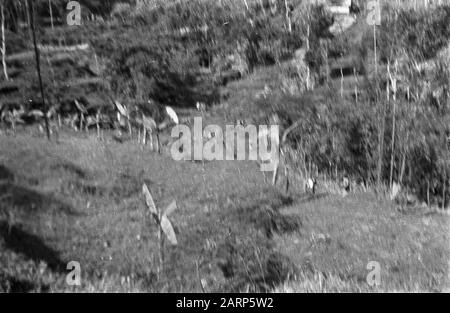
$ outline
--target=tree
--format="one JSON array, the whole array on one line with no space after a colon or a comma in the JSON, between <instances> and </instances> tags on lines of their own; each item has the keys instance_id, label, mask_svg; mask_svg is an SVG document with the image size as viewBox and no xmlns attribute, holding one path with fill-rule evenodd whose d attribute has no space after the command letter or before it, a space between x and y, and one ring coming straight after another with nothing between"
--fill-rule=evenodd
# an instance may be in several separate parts
<instances>
[{"instance_id":1,"label":"tree","mask_svg":"<svg viewBox=\"0 0 450 313\"><path fill-rule=\"evenodd\" d=\"M1 25L2 45L0 49L2 54L2 63L5 80L7 81L9 80L8 71L7 73L6 54L6 47L5 26L5 0L1 0L0 5Z\"/></svg>"},{"instance_id":2,"label":"tree","mask_svg":"<svg viewBox=\"0 0 450 313\"><path fill-rule=\"evenodd\" d=\"M39 49L37 45L36 33L35 26L35 13L33 1L29 7L31 19L31 25L33 40L34 48L35 52L36 66L38 76L41 95L42 99L44 116L46 131L48 140L50 140L50 131L48 117L48 109L45 101L45 97L43 84L42 80L40 64L40 56Z\"/></svg>"}]
</instances>

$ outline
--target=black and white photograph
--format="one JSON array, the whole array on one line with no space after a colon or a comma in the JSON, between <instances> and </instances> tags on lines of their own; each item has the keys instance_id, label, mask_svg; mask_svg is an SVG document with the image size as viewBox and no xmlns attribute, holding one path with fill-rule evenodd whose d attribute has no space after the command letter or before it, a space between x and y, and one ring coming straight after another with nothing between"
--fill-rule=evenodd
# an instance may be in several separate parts
<instances>
[{"instance_id":1,"label":"black and white photograph","mask_svg":"<svg viewBox=\"0 0 450 313\"><path fill-rule=\"evenodd\" d=\"M161 294L152 301L177 311L280 311L283 303L278 297L297 294L450 293L450 0L0 0L0 293Z\"/></svg>"}]
</instances>

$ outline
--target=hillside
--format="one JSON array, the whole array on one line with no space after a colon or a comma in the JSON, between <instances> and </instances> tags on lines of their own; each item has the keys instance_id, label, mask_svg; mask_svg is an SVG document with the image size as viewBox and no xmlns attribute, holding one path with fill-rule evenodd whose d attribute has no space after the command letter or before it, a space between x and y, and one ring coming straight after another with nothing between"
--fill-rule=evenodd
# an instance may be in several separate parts
<instances>
[{"instance_id":1,"label":"hillside","mask_svg":"<svg viewBox=\"0 0 450 313\"><path fill-rule=\"evenodd\" d=\"M275 289L288 292L385 291L441 291L449 287L448 272L449 246L448 239L449 216L426 210L400 212L388 201L382 200L370 193L352 195L346 198L331 194L321 187L315 197L305 195L299 185L295 185L288 196L267 184L255 164L244 162L181 163L172 161L168 155L157 156L132 144L120 145L110 142L99 145L94 137L77 138L63 137L59 145L21 135L0 140L1 183L0 188L2 216L6 219L1 226L2 291L139 291L196 292L206 291L258 291ZM153 191L158 207L176 199L180 207L173 220L179 241L179 247L168 247L166 251L166 268L162 279L156 282L156 229L147 212L140 191L144 180ZM78 260L82 266L82 286L71 289L64 285L64 264L72 260ZM371 260L381 263L382 285L374 290L366 284L367 265Z\"/></svg>"},{"instance_id":2,"label":"hillside","mask_svg":"<svg viewBox=\"0 0 450 313\"><path fill-rule=\"evenodd\" d=\"M411 6L404 3L381 1L382 23L374 29L367 22L366 1L264 1L258 0L120 1L81 0L82 26L67 26L63 0L33 1L43 92L39 88L27 1L0 3L6 13L4 67L0 80L0 292L150 292L154 293L271 292L450 292L450 24L450 6L446 2ZM195 131L194 117L201 117L203 127L214 125L215 129L238 125L250 132L236 139L238 143L251 143L251 127L274 124L280 128L280 136L270 139L270 148L279 153L278 175L272 184L272 172L262 172L258 161L175 160L172 149L177 129ZM81 267L80 286L69 285L67 265L77 261ZM219 138L219 146L227 147L226 139L204 132L202 142ZM178 208L165 218L158 212L174 202ZM372 266L379 266L380 280L373 284ZM143 196L143 185L147 185L156 205ZM196 145L195 137L188 147L177 147L180 153ZM263 131L258 130L259 148Z\"/></svg>"}]
</instances>

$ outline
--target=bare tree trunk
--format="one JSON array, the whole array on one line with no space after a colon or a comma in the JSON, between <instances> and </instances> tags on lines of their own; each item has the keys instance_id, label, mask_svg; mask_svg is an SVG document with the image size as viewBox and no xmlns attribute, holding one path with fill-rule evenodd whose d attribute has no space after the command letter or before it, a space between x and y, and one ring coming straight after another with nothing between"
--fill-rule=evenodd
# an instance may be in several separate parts
<instances>
[{"instance_id":1,"label":"bare tree trunk","mask_svg":"<svg viewBox=\"0 0 450 313\"><path fill-rule=\"evenodd\" d=\"M290 15L290 11L289 6L287 0L283 1L285 2L286 18L286 21L289 34L290 33L292 32L292 23Z\"/></svg>"},{"instance_id":2,"label":"bare tree trunk","mask_svg":"<svg viewBox=\"0 0 450 313\"><path fill-rule=\"evenodd\" d=\"M36 65L39 81L40 89L43 105L44 118L47 135L48 140L52 139L51 138L48 117L48 109L45 101L45 97L42 79L40 67L40 57L39 50L37 44L35 25L34 11L34 7L33 2L32 2L29 7L31 19L31 27L34 47L35 51Z\"/></svg>"},{"instance_id":3,"label":"bare tree trunk","mask_svg":"<svg viewBox=\"0 0 450 313\"><path fill-rule=\"evenodd\" d=\"M385 108L383 104L382 105L382 111L380 124L379 128L378 141L378 154L377 175L377 187L381 187L382 173L383 168L384 150L384 142L385 122Z\"/></svg>"},{"instance_id":4,"label":"bare tree trunk","mask_svg":"<svg viewBox=\"0 0 450 313\"><path fill-rule=\"evenodd\" d=\"M358 105L358 79L356 69L355 67L353 70L355 82L355 101Z\"/></svg>"},{"instance_id":5,"label":"bare tree trunk","mask_svg":"<svg viewBox=\"0 0 450 313\"><path fill-rule=\"evenodd\" d=\"M29 6L28 0L25 0L24 2L25 4L26 18L28 29L29 35L30 41L32 37L31 26L31 22Z\"/></svg>"},{"instance_id":6,"label":"bare tree trunk","mask_svg":"<svg viewBox=\"0 0 450 313\"><path fill-rule=\"evenodd\" d=\"M266 12L264 6L263 0L259 0L261 8L263 12L264 16L266 16Z\"/></svg>"},{"instance_id":7,"label":"bare tree trunk","mask_svg":"<svg viewBox=\"0 0 450 313\"><path fill-rule=\"evenodd\" d=\"M374 52L374 56L375 74L377 80L378 72L378 65L377 48L377 37L376 26L374 23L373 30L373 36Z\"/></svg>"},{"instance_id":8,"label":"bare tree trunk","mask_svg":"<svg viewBox=\"0 0 450 313\"><path fill-rule=\"evenodd\" d=\"M28 0L25 0L25 7L27 20L27 24L30 28L30 16L29 11Z\"/></svg>"},{"instance_id":9,"label":"bare tree trunk","mask_svg":"<svg viewBox=\"0 0 450 313\"><path fill-rule=\"evenodd\" d=\"M129 116L127 116L127 121L128 129L130 137L130 141L132 138L132 128Z\"/></svg>"},{"instance_id":10,"label":"bare tree trunk","mask_svg":"<svg viewBox=\"0 0 450 313\"><path fill-rule=\"evenodd\" d=\"M101 137L100 130L100 117L101 113L100 110L98 110L96 116L96 124L97 132L97 136L100 140Z\"/></svg>"},{"instance_id":11,"label":"bare tree trunk","mask_svg":"<svg viewBox=\"0 0 450 313\"><path fill-rule=\"evenodd\" d=\"M143 138L142 143L145 147L147 143L147 131L145 127L143 127Z\"/></svg>"},{"instance_id":12,"label":"bare tree trunk","mask_svg":"<svg viewBox=\"0 0 450 313\"><path fill-rule=\"evenodd\" d=\"M328 60L328 42L326 39L325 44L325 54L326 52L325 56L326 70L326 79L328 85L329 82L330 72Z\"/></svg>"},{"instance_id":13,"label":"bare tree trunk","mask_svg":"<svg viewBox=\"0 0 450 313\"><path fill-rule=\"evenodd\" d=\"M243 0L245 6L247 11L249 11L249 8L247 0Z\"/></svg>"},{"instance_id":14,"label":"bare tree trunk","mask_svg":"<svg viewBox=\"0 0 450 313\"><path fill-rule=\"evenodd\" d=\"M443 187L443 192L442 196L443 200L442 205L442 210L445 210L446 196L446 182L447 178L446 176L446 172L444 172Z\"/></svg>"},{"instance_id":15,"label":"bare tree trunk","mask_svg":"<svg viewBox=\"0 0 450 313\"><path fill-rule=\"evenodd\" d=\"M158 238L159 248L159 254L158 256L159 260L158 275L158 279L162 279L161 275L164 275L164 236L163 231L161 225L159 224ZM161 213L160 213L158 218L160 223L161 219Z\"/></svg>"},{"instance_id":16,"label":"bare tree trunk","mask_svg":"<svg viewBox=\"0 0 450 313\"><path fill-rule=\"evenodd\" d=\"M390 188L392 188L393 182L394 160L395 162L395 142L396 122L396 102L394 98L393 109L392 127L391 146L391 153L390 172L390 181L389 179L390 184Z\"/></svg>"},{"instance_id":17,"label":"bare tree trunk","mask_svg":"<svg viewBox=\"0 0 450 313\"><path fill-rule=\"evenodd\" d=\"M51 27L53 31L54 29L54 25L53 14L51 0L48 0L49 10L50 17L51 23Z\"/></svg>"},{"instance_id":18,"label":"bare tree trunk","mask_svg":"<svg viewBox=\"0 0 450 313\"><path fill-rule=\"evenodd\" d=\"M396 100L397 84L396 77L392 77L392 76L390 72L389 64L388 66L389 78L391 79L393 91L393 107L392 126L391 147L391 152L390 173L390 187L392 190L393 182L394 163L395 159L395 143L396 121ZM397 63L395 64L396 70L395 76L397 73Z\"/></svg>"},{"instance_id":19,"label":"bare tree trunk","mask_svg":"<svg viewBox=\"0 0 450 313\"><path fill-rule=\"evenodd\" d=\"M308 22L307 30L306 47L306 48L307 53L310 49L310 29L309 20ZM306 86L308 92L310 89L310 69L308 64L307 66L307 71Z\"/></svg>"},{"instance_id":20,"label":"bare tree trunk","mask_svg":"<svg viewBox=\"0 0 450 313\"><path fill-rule=\"evenodd\" d=\"M405 171L406 163L406 151L404 151L402 155L402 160L399 178L399 183L401 187L403 184L404 175Z\"/></svg>"},{"instance_id":21,"label":"bare tree trunk","mask_svg":"<svg viewBox=\"0 0 450 313\"><path fill-rule=\"evenodd\" d=\"M5 28L5 24L4 5L4 0L2 0L1 4L0 5L1 23L2 43L1 51L2 55L2 62L5 79L7 82L9 79L9 77L7 72L6 55L6 47Z\"/></svg>"}]
</instances>

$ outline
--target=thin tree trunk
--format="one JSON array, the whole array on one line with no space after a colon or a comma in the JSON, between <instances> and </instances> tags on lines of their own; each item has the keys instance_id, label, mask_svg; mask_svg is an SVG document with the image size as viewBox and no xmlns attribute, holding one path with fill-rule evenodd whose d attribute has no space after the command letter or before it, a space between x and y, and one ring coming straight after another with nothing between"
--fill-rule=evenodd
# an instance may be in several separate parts
<instances>
[{"instance_id":1,"label":"thin tree trunk","mask_svg":"<svg viewBox=\"0 0 450 313\"><path fill-rule=\"evenodd\" d=\"M26 12L27 24L30 28L31 24L30 26L31 23L30 22L30 16L29 11L28 0L25 0L25 8Z\"/></svg>"},{"instance_id":2,"label":"thin tree trunk","mask_svg":"<svg viewBox=\"0 0 450 313\"><path fill-rule=\"evenodd\" d=\"M328 42L326 39L325 44L325 55L326 71L326 79L328 85L329 82L330 72L329 68L328 57Z\"/></svg>"},{"instance_id":3,"label":"thin tree trunk","mask_svg":"<svg viewBox=\"0 0 450 313\"><path fill-rule=\"evenodd\" d=\"M4 71L5 80L7 81L9 80L8 71L7 73L6 54L6 47L5 28L5 24L4 5L4 1L2 1L0 6L1 16L1 23L2 43L2 47L1 49L2 57L3 73Z\"/></svg>"},{"instance_id":4,"label":"thin tree trunk","mask_svg":"<svg viewBox=\"0 0 450 313\"><path fill-rule=\"evenodd\" d=\"M374 56L375 74L377 80L378 72L378 66L377 61L378 63L377 50L377 37L376 26L374 23L373 29L373 33L374 51Z\"/></svg>"},{"instance_id":5,"label":"thin tree trunk","mask_svg":"<svg viewBox=\"0 0 450 313\"><path fill-rule=\"evenodd\" d=\"M160 214L158 223L159 229L158 233L159 253L159 257L158 255L159 260L158 277L158 279L161 279L161 275L164 275L164 236L162 228L160 222L161 224L161 212Z\"/></svg>"},{"instance_id":6,"label":"thin tree trunk","mask_svg":"<svg viewBox=\"0 0 450 313\"><path fill-rule=\"evenodd\" d=\"M247 11L249 11L249 8L247 0L243 0L245 6Z\"/></svg>"},{"instance_id":7,"label":"thin tree trunk","mask_svg":"<svg viewBox=\"0 0 450 313\"><path fill-rule=\"evenodd\" d=\"M143 129L143 138L142 143L145 147L147 143L147 131L145 127Z\"/></svg>"},{"instance_id":8,"label":"thin tree trunk","mask_svg":"<svg viewBox=\"0 0 450 313\"><path fill-rule=\"evenodd\" d=\"M40 65L40 55L37 43L35 25L34 11L34 7L33 2L32 2L29 7L31 19L31 27L34 47L35 51L36 65L38 76L43 106L44 118L47 135L48 140L52 139L51 138L48 117L48 109L45 101L45 97L42 79Z\"/></svg>"},{"instance_id":9,"label":"thin tree trunk","mask_svg":"<svg viewBox=\"0 0 450 313\"><path fill-rule=\"evenodd\" d=\"M132 129L130 120L128 115L127 117L127 121L129 134L130 136L130 141L132 138Z\"/></svg>"},{"instance_id":10,"label":"thin tree trunk","mask_svg":"<svg viewBox=\"0 0 450 313\"><path fill-rule=\"evenodd\" d=\"M25 0L25 6L27 22L29 34L29 38L31 39L32 38L31 25L30 11L29 8L28 0Z\"/></svg>"},{"instance_id":11,"label":"thin tree trunk","mask_svg":"<svg viewBox=\"0 0 450 313\"><path fill-rule=\"evenodd\" d=\"M393 182L394 167L395 157L395 143L396 121L396 100L397 84L396 77L392 77L390 73L389 64L388 66L388 70L389 74L392 79L393 97L393 107L392 126L391 147L391 152L390 173L390 187L392 190ZM396 69L396 74L397 72L397 62L395 65Z\"/></svg>"},{"instance_id":12,"label":"thin tree trunk","mask_svg":"<svg viewBox=\"0 0 450 313\"><path fill-rule=\"evenodd\" d=\"M355 100L358 105L358 79L356 69L355 67L353 70L355 82Z\"/></svg>"},{"instance_id":13,"label":"thin tree trunk","mask_svg":"<svg viewBox=\"0 0 450 313\"><path fill-rule=\"evenodd\" d=\"M290 15L290 11L289 6L287 0L283 1L285 2L286 18L287 26L289 34L290 33L292 32L292 23Z\"/></svg>"},{"instance_id":14,"label":"thin tree trunk","mask_svg":"<svg viewBox=\"0 0 450 313\"><path fill-rule=\"evenodd\" d=\"M442 205L442 210L445 210L446 196L446 182L447 178L446 176L446 172L444 172L443 185L443 190L442 199L443 197L442 202L443 200Z\"/></svg>"},{"instance_id":15,"label":"thin tree trunk","mask_svg":"<svg viewBox=\"0 0 450 313\"><path fill-rule=\"evenodd\" d=\"M157 144L158 154L161 154L161 146L159 132L158 130L156 134Z\"/></svg>"},{"instance_id":16,"label":"thin tree trunk","mask_svg":"<svg viewBox=\"0 0 450 313\"><path fill-rule=\"evenodd\" d=\"M48 0L49 10L50 17L51 23L51 27L53 31L54 29L54 25L53 14L51 0Z\"/></svg>"},{"instance_id":17,"label":"thin tree trunk","mask_svg":"<svg viewBox=\"0 0 450 313\"><path fill-rule=\"evenodd\" d=\"M381 187L382 177L383 164L384 154L384 143L385 123L385 108L383 104L382 105L382 111L380 124L379 128L378 141L378 154L377 175L377 187Z\"/></svg>"},{"instance_id":18,"label":"thin tree trunk","mask_svg":"<svg viewBox=\"0 0 450 313\"><path fill-rule=\"evenodd\" d=\"M392 122L391 151L390 173L390 186L392 189L393 181L394 162L395 160L395 142L396 122L396 102L394 98L393 109L393 118Z\"/></svg>"},{"instance_id":19,"label":"thin tree trunk","mask_svg":"<svg viewBox=\"0 0 450 313\"><path fill-rule=\"evenodd\" d=\"M97 132L97 136L100 140L101 137L100 130L100 114L101 114L100 110L98 110L96 116L96 122Z\"/></svg>"},{"instance_id":20,"label":"thin tree trunk","mask_svg":"<svg viewBox=\"0 0 450 313\"><path fill-rule=\"evenodd\" d=\"M402 160L399 178L399 183L401 187L403 184L404 175L405 171L406 163L406 152L405 150L402 154Z\"/></svg>"},{"instance_id":21,"label":"thin tree trunk","mask_svg":"<svg viewBox=\"0 0 450 313\"><path fill-rule=\"evenodd\" d=\"M266 12L264 6L263 0L259 0L262 11L264 15L265 16L266 16Z\"/></svg>"},{"instance_id":22,"label":"thin tree trunk","mask_svg":"<svg viewBox=\"0 0 450 313\"><path fill-rule=\"evenodd\" d=\"M310 38L309 40L310 34L310 26L308 21L307 32L306 45L306 49L307 53L310 49ZM306 88L308 92L311 89L310 84L310 69L308 65L307 66L307 71L306 84Z\"/></svg>"},{"instance_id":23,"label":"thin tree trunk","mask_svg":"<svg viewBox=\"0 0 450 313\"><path fill-rule=\"evenodd\" d=\"M407 151L408 153L407 147L409 140L410 133L408 130L406 134L406 140L405 138L404 145L402 155L402 160L400 172L399 181L400 186L402 186L403 185L404 177L406 169L406 165Z\"/></svg>"}]
</instances>

